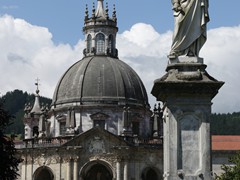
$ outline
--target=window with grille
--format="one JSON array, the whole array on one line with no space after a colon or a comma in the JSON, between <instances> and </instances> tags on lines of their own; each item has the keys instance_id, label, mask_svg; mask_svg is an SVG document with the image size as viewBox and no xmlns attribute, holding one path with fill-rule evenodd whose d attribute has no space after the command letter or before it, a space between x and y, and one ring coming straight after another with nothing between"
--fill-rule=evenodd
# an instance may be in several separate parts
<instances>
[{"instance_id":1,"label":"window with grille","mask_svg":"<svg viewBox=\"0 0 240 180\"><path fill-rule=\"evenodd\" d=\"M65 135L66 131L66 122L60 122L60 135Z\"/></svg>"},{"instance_id":2,"label":"window with grille","mask_svg":"<svg viewBox=\"0 0 240 180\"><path fill-rule=\"evenodd\" d=\"M96 40L96 47L97 53L104 53L105 51L105 39L104 34L100 33L98 35L97 33Z\"/></svg>"},{"instance_id":3,"label":"window with grille","mask_svg":"<svg viewBox=\"0 0 240 180\"><path fill-rule=\"evenodd\" d=\"M94 120L94 127L98 127L97 126L103 129L105 129L105 120Z\"/></svg>"}]
</instances>

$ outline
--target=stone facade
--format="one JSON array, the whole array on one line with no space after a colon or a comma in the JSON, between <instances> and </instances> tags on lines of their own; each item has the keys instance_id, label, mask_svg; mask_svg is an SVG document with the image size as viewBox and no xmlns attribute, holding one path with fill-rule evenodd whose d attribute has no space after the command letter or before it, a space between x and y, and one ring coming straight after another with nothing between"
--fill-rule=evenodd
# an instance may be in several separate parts
<instances>
[{"instance_id":1,"label":"stone facade","mask_svg":"<svg viewBox=\"0 0 240 180\"><path fill-rule=\"evenodd\" d=\"M163 161L161 123L161 110L160 106L152 112L149 105L146 90L141 80L137 74L132 68L122 61L118 59L118 52L116 48L117 20L115 6L111 18L108 13L108 6L104 10L103 0L98 0L97 8L93 7L91 17L89 17L88 6L86 9L83 31L85 33L86 47L83 52L84 56L81 60L72 65L63 75L60 79L55 90L51 107L40 106L38 84L37 85L36 98L33 107L27 105L25 109L25 114L24 121L26 133L25 134L24 145L19 148L19 152L23 160L20 166L21 180L118 180L162 180Z\"/></svg>"},{"instance_id":2,"label":"stone facade","mask_svg":"<svg viewBox=\"0 0 240 180\"><path fill-rule=\"evenodd\" d=\"M21 165L21 179L39 179L44 177L48 179L57 179L64 180L78 179L83 180L85 179L90 180L99 173L99 178L122 180L147 179L152 178L157 180L162 178L163 161L162 154L162 144L160 140L143 141L137 138L128 139L128 141L124 140L124 139L98 127L96 127L75 137L69 137L68 141L62 145L60 145L60 141L65 141L61 139L50 142L35 139L35 142L26 141L26 147L21 149L20 152L24 160Z\"/></svg>"}]
</instances>

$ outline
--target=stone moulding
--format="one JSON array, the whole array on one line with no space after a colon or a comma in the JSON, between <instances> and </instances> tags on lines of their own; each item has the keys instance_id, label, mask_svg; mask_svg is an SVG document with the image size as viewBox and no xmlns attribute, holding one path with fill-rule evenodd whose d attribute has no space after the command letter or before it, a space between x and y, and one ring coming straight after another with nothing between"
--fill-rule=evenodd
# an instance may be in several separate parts
<instances>
[{"instance_id":1,"label":"stone moulding","mask_svg":"<svg viewBox=\"0 0 240 180\"><path fill-rule=\"evenodd\" d=\"M162 77L154 81L154 85L151 92L159 101L164 101L166 98L166 96L170 96L170 94L175 96L184 95L202 95L206 96L206 95L212 98L217 94L220 87L225 83L223 82L215 79L206 72L208 71L205 70L207 66L203 64L199 63L177 63L175 64L169 64L167 68L167 73Z\"/></svg>"}]
</instances>

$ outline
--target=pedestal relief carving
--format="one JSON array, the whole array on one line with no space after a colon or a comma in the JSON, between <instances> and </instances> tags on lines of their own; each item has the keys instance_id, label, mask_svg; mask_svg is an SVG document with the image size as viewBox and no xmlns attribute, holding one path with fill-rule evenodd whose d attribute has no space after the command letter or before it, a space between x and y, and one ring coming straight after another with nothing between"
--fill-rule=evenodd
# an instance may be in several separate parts
<instances>
[{"instance_id":1,"label":"pedestal relief carving","mask_svg":"<svg viewBox=\"0 0 240 180\"><path fill-rule=\"evenodd\" d=\"M200 129L202 120L198 117L201 113L201 111L188 112L184 112L180 110L177 110L175 114L176 114L176 118L178 123L178 154L178 172L184 172L182 173L178 173L179 177L184 177L184 174L195 174L201 167L200 163L201 161L201 145L200 147L201 141L201 133Z\"/></svg>"}]
</instances>

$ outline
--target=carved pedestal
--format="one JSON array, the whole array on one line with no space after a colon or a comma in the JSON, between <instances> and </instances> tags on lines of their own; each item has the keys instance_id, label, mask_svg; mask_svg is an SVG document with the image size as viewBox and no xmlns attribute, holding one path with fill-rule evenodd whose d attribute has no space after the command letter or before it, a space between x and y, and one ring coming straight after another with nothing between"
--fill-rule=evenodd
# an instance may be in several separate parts
<instances>
[{"instance_id":1,"label":"carved pedestal","mask_svg":"<svg viewBox=\"0 0 240 180\"><path fill-rule=\"evenodd\" d=\"M182 179L191 180L212 179L211 170L211 146L210 127L211 101L218 92L223 83L216 80L205 71L206 67L201 58L192 58L186 57L186 59L183 58L174 60L168 65L166 74L162 78L155 80L152 93L156 98L164 103L164 111L163 115L164 123L164 180L175 180Z\"/></svg>"}]
</instances>

